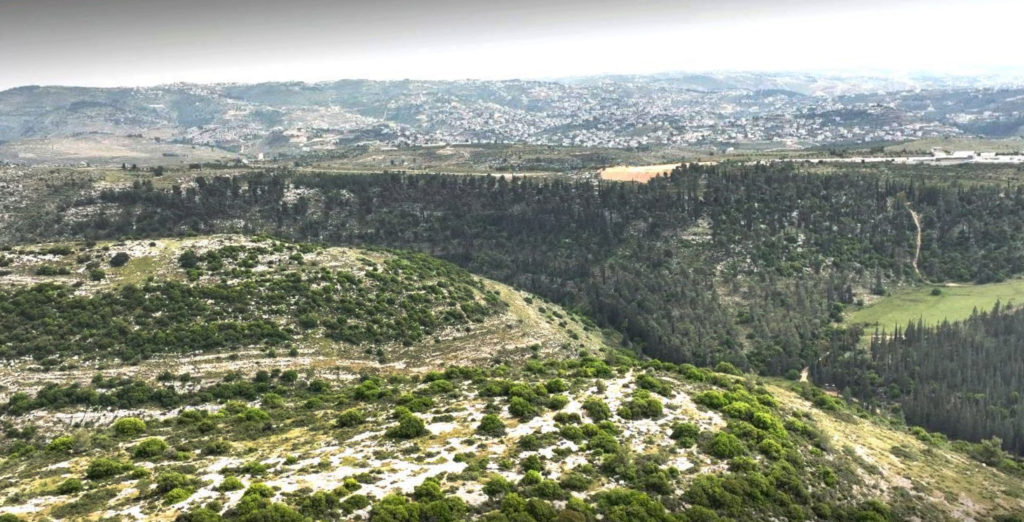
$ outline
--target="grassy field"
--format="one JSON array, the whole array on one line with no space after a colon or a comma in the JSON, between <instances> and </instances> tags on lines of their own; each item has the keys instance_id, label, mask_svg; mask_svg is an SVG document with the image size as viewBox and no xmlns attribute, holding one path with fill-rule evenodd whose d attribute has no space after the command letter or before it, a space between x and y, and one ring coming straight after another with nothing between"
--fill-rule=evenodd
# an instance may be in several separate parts
<instances>
[{"instance_id":1,"label":"grassy field","mask_svg":"<svg viewBox=\"0 0 1024 522\"><path fill-rule=\"evenodd\" d=\"M884 150L888 153L913 154L929 154L932 148L940 148L948 151L963 150L971 150L987 152L1010 153L1019 153L1024 147L1024 141L1018 138L1002 139L954 138L930 138L886 146Z\"/></svg>"},{"instance_id":2,"label":"grassy field","mask_svg":"<svg viewBox=\"0 0 1024 522\"><path fill-rule=\"evenodd\" d=\"M981 311L991 310L997 301L1005 305L1019 305L1024 303L1024 280L1016 279L1003 282L983 285L946 286L927 285L901 290L853 313L848 322L882 327L890 331L894 325L904 325L911 321L923 320L924 324L935 324L945 320L957 320L969 317L975 308ZM941 291L941 295L932 295L932 291L937 288Z\"/></svg>"}]
</instances>

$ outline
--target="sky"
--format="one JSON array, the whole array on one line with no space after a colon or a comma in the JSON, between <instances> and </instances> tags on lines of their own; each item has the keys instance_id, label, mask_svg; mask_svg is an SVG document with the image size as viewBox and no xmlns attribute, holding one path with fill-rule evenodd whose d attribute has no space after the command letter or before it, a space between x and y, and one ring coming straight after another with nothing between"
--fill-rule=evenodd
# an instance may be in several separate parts
<instances>
[{"instance_id":1,"label":"sky","mask_svg":"<svg viewBox=\"0 0 1024 522\"><path fill-rule=\"evenodd\" d=\"M1023 0L781 0L767 1L741 0L367 0L359 2L332 0L0 0L0 89L23 85L133 86L185 82L321 81L348 78L389 79L464 79L555 78L604 74L635 74L688 71L782 71L904 75L921 72L958 75L989 73L1024 66L1020 56L1019 25L1024 16Z\"/></svg>"}]
</instances>

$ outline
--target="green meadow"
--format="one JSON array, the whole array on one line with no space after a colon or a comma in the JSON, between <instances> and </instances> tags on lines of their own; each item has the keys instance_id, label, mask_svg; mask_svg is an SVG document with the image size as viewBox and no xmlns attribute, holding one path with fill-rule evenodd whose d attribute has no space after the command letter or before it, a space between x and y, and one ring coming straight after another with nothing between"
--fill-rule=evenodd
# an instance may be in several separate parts
<instances>
[{"instance_id":1,"label":"green meadow","mask_svg":"<svg viewBox=\"0 0 1024 522\"><path fill-rule=\"evenodd\" d=\"M1007 305L1019 305L1024 303L1024 279L1014 279L999 283L957 286L925 285L900 290L872 304L854 312L848 322L869 325L876 325L889 331L896 325L902 325L920 319L927 325L936 324L944 320L954 321L969 317L975 309L982 311L990 311L997 302ZM933 289L939 289L941 295L932 295Z\"/></svg>"}]
</instances>

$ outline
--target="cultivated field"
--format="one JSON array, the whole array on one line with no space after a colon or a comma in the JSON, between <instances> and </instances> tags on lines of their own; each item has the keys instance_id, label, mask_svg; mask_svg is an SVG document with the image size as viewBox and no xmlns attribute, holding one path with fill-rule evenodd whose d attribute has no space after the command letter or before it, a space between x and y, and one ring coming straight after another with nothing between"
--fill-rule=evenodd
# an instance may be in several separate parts
<instances>
[{"instance_id":1,"label":"cultivated field","mask_svg":"<svg viewBox=\"0 0 1024 522\"><path fill-rule=\"evenodd\" d=\"M898 291L893 295L882 299L853 313L849 322L867 325L875 325L890 331L896 325L905 325L909 322L920 319L926 324L936 324L944 320L954 321L969 317L975 309L979 311L989 311L998 302L1005 306L1010 305L1017 306L1024 302L1024 280L1016 279L1000 283L957 286L926 285ZM932 295L933 289L939 289L941 295Z\"/></svg>"},{"instance_id":2,"label":"cultivated field","mask_svg":"<svg viewBox=\"0 0 1024 522\"><path fill-rule=\"evenodd\" d=\"M1005 153L1018 153L1024 149L1024 139L1017 138L1003 139L954 138L930 138L886 146L884 150L888 153L919 154L929 154L934 147L949 151L966 150Z\"/></svg>"},{"instance_id":3,"label":"cultivated field","mask_svg":"<svg viewBox=\"0 0 1024 522\"><path fill-rule=\"evenodd\" d=\"M615 181L630 181L644 183L655 177L667 174L673 170L679 164L662 164L658 165L634 166L619 166L606 168L601 171L600 176L602 179Z\"/></svg>"}]
</instances>

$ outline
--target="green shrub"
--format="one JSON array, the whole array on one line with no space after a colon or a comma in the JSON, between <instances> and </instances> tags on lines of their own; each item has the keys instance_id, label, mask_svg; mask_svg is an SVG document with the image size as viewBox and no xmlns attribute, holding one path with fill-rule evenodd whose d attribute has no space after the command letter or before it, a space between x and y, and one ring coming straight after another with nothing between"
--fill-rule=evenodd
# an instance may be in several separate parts
<instances>
[{"instance_id":1,"label":"green shrub","mask_svg":"<svg viewBox=\"0 0 1024 522\"><path fill-rule=\"evenodd\" d=\"M166 494L176 489L189 490L189 494L201 485L199 479L193 476L174 471L163 471L156 477L156 486L154 490L157 494Z\"/></svg>"},{"instance_id":2,"label":"green shrub","mask_svg":"<svg viewBox=\"0 0 1024 522\"><path fill-rule=\"evenodd\" d=\"M537 410L530 402L523 398L517 396L510 399L508 408L509 414L522 420L527 420L537 415Z\"/></svg>"},{"instance_id":3,"label":"green shrub","mask_svg":"<svg viewBox=\"0 0 1024 522\"><path fill-rule=\"evenodd\" d=\"M236 491L243 489L244 485L241 480L236 477L232 476L226 476L222 481L217 487L217 491L223 492Z\"/></svg>"},{"instance_id":4,"label":"green shrub","mask_svg":"<svg viewBox=\"0 0 1024 522\"><path fill-rule=\"evenodd\" d=\"M53 439L47 446L47 451L58 453L67 453L71 451L74 445L74 438L70 436L61 436Z\"/></svg>"},{"instance_id":5,"label":"green shrub","mask_svg":"<svg viewBox=\"0 0 1024 522\"><path fill-rule=\"evenodd\" d=\"M721 391L714 390L703 392L694 397L694 402L711 409L717 410L721 409L730 404L730 400Z\"/></svg>"},{"instance_id":6,"label":"green shrub","mask_svg":"<svg viewBox=\"0 0 1024 522\"><path fill-rule=\"evenodd\" d=\"M263 395L261 402L261 407L265 409L279 409L284 407L285 403L283 397L275 393L267 393Z\"/></svg>"},{"instance_id":7,"label":"green shrub","mask_svg":"<svg viewBox=\"0 0 1024 522\"><path fill-rule=\"evenodd\" d=\"M161 455L168 450L169 447L165 441L159 438L154 437L145 439L135 446L132 452L133 457L139 459L146 459L156 457Z\"/></svg>"},{"instance_id":8,"label":"green shrub","mask_svg":"<svg viewBox=\"0 0 1024 522\"><path fill-rule=\"evenodd\" d=\"M706 451L717 458L728 459L744 454L746 450L744 443L738 438L730 433L722 432L718 432L710 440Z\"/></svg>"},{"instance_id":9,"label":"green shrub","mask_svg":"<svg viewBox=\"0 0 1024 522\"><path fill-rule=\"evenodd\" d=\"M670 437L675 440L686 439L690 439L695 440L699 434L699 427L693 423L681 422L672 423Z\"/></svg>"},{"instance_id":10,"label":"green shrub","mask_svg":"<svg viewBox=\"0 0 1024 522\"><path fill-rule=\"evenodd\" d=\"M547 402L547 407L552 410L560 410L566 406L569 402L569 400L566 396L562 395L552 395Z\"/></svg>"},{"instance_id":11,"label":"green shrub","mask_svg":"<svg viewBox=\"0 0 1024 522\"><path fill-rule=\"evenodd\" d=\"M101 457L91 461L86 470L86 478L95 480L112 477L128 471L132 467L117 460Z\"/></svg>"},{"instance_id":12,"label":"green shrub","mask_svg":"<svg viewBox=\"0 0 1024 522\"><path fill-rule=\"evenodd\" d=\"M450 381L443 379L438 379L430 382L427 386L429 393L436 394L442 394L451 393L454 389L454 385Z\"/></svg>"},{"instance_id":13,"label":"green shrub","mask_svg":"<svg viewBox=\"0 0 1024 522\"><path fill-rule=\"evenodd\" d=\"M370 515L370 520L374 522L418 522L422 516L422 507L420 504L411 502L403 496L395 495L387 495L378 502L373 505Z\"/></svg>"},{"instance_id":14,"label":"green shrub","mask_svg":"<svg viewBox=\"0 0 1024 522\"><path fill-rule=\"evenodd\" d=\"M197 267L200 260L200 258L195 251L190 249L181 253L178 258L179 266L183 269L192 269Z\"/></svg>"},{"instance_id":15,"label":"green shrub","mask_svg":"<svg viewBox=\"0 0 1024 522\"><path fill-rule=\"evenodd\" d=\"M229 442L220 439L209 442L203 447L203 455L216 456L225 455L231 452L233 446Z\"/></svg>"},{"instance_id":16,"label":"green shrub","mask_svg":"<svg viewBox=\"0 0 1024 522\"><path fill-rule=\"evenodd\" d=\"M647 390L656 393L665 397L671 397L672 393L671 386L666 382L647 374L642 374L637 378L636 383L639 388Z\"/></svg>"},{"instance_id":17,"label":"green shrub","mask_svg":"<svg viewBox=\"0 0 1024 522\"><path fill-rule=\"evenodd\" d=\"M165 494L164 499L167 504L176 504L184 501L190 497L193 493L193 491L185 488L175 488Z\"/></svg>"},{"instance_id":18,"label":"green shrub","mask_svg":"<svg viewBox=\"0 0 1024 522\"><path fill-rule=\"evenodd\" d=\"M110 258L109 263L111 267L121 267L125 265L130 260L130 256L125 252L117 252Z\"/></svg>"},{"instance_id":19,"label":"green shrub","mask_svg":"<svg viewBox=\"0 0 1024 522\"><path fill-rule=\"evenodd\" d=\"M344 513L349 514L355 511L361 510L370 505L370 501L368 497L360 494L351 495L340 502L340 507Z\"/></svg>"},{"instance_id":20,"label":"green shrub","mask_svg":"<svg viewBox=\"0 0 1024 522\"><path fill-rule=\"evenodd\" d=\"M535 471L540 472L544 470L544 463L537 454L531 454L522 460L520 464L521 468L525 471Z\"/></svg>"},{"instance_id":21,"label":"green shrub","mask_svg":"<svg viewBox=\"0 0 1024 522\"><path fill-rule=\"evenodd\" d=\"M336 425L341 428L355 427L365 422L366 416L364 412L357 408L354 408L343 411L336 420Z\"/></svg>"},{"instance_id":22,"label":"green shrub","mask_svg":"<svg viewBox=\"0 0 1024 522\"><path fill-rule=\"evenodd\" d=\"M133 437L145 432L147 428L146 423L141 419L134 417L124 417L116 420L113 425L113 428L116 434L123 437Z\"/></svg>"},{"instance_id":23,"label":"green shrub","mask_svg":"<svg viewBox=\"0 0 1024 522\"><path fill-rule=\"evenodd\" d=\"M784 450L781 444L770 438L766 438L758 444L758 451L770 458L777 459L781 457Z\"/></svg>"},{"instance_id":24,"label":"green shrub","mask_svg":"<svg viewBox=\"0 0 1024 522\"><path fill-rule=\"evenodd\" d=\"M505 425L497 415L492 414L488 414L483 416L480 423L475 431L482 435L495 437L504 435L506 431Z\"/></svg>"},{"instance_id":25,"label":"green shrub","mask_svg":"<svg viewBox=\"0 0 1024 522\"><path fill-rule=\"evenodd\" d=\"M717 364L714 369L716 372L721 373L732 375L741 375L741 371L732 364L728 362L722 361Z\"/></svg>"},{"instance_id":26,"label":"green shrub","mask_svg":"<svg viewBox=\"0 0 1024 522\"><path fill-rule=\"evenodd\" d=\"M591 451L599 451L605 453L613 453L619 449L619 442L609 433L602 431L590 438L587 444L587 449Z\"/></svg>"},{"instance_id":27,"label":"green shrub","mask_svg":"<svg viewBox=\"0 0 1024 522\"><path fill-rule=\"evenodd\" d=\"M77 493L83 491L83 485L81 481L75 478L68 478L58 485L55 490L58 495L68 495Z\"/></svg>"},{"instance_id":28,"label":"green shrub","mask_svg":"<svg viewBox=\"0 0 1024 522\"><path fill-rule=\"evenodd\" d=\"M483 488L483 492L490 497L496 497L504 495L513 490L514 485L502 476L500 475L495 475L486 482Z\"/></svg>"},{"instance_id":29,"label":"green shrub","mask_svg":"<svg viewBox=\"0 0 1024 522\"><path fill-rule=\"evenodd\" d=\"M663 407L660 401L650 396L650 393L645 390L639 390L634 395L629 402L622 404L617 411L618 415L625 419L658 418L663 414Z\"/></svg>"},{"instance_id":30,"label":"green shrub","mask_svg":"<svg viewBox=\"0 0 1024 522\"><path fill-rule=\"evenodd\" d=\"M547 381L544 386L548 392L555 393L562 393L568 390L568 385L564 380L557 378Z\"/></svg>"},{"instance_id":31,"label":"green shrub","mask_svg":"<svg viewBox=\"0 0 1024 522\"><path fill-rule=\"evenodd\" d=\"M599 399L591 397L585 400L582 405L583 410L584 410L589 418L590 418L595 422L611 419L611 410L605 402Z\"/></svg>"},{"instance_id":32,"label":"green shrub","mask_svg":"<svg viewBox=\"0 0 1024 522\"><path fill-rule=\"evenodd\" d=\"M593 479L579 472L573 471L562 476L560 483L561 487L567 490L576 491L585 491L590 487L593 482Z\"/></svg>"},{"instance_id":33,"label":"green shrub","mask_svg":"<svg viewBox=\"0 0 1024 522\"><path fill-rule=\"evenodd\" d=\"M409 412L402 412L399 417L398 425L391 428L386 431L386 436L397 439L410 439L422 436L428 433L426 429L424 421L415 415Z\"/></svg>"}]
</instances>

